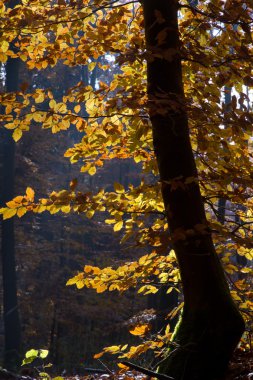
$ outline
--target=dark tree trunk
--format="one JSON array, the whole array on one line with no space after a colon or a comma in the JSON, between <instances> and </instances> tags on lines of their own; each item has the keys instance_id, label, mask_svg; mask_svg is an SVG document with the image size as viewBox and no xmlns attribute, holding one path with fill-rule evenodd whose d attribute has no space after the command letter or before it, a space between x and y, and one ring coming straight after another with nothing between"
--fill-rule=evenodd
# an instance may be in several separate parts
<instances>
[{"instance_id":1,"label":"dark tree trunk","mask_svg":"<svg viewBox=\"0 0 253 380\"><path fill-rule=\"evenodd\" d=\"M179 49L180 45L177 18L178 4L177 0L143 0L147 51L149 109L153 132L153 141L159 169L162 186L162 191L171 237L178 261L183 285L184 299L184 307L181 320L174 333L174 348L160 366L159 371L173 377L177 380L209 380L219 379L227 368L228 361L244 330L244 322L232 300L222 267L216 254L208 227L203 203L197 181L197 171L190 143L187 114L184 99L181 63Z\"/></svg>"},{"instance_id":2,"label":"dark tree trunk","mask_svg":"<svg viewBox=\"0 0 253 380\"><path fill-rule=\"evenodd\" d=\"M15 263L15 246L14 223L14 219L9 219L2 222L1 253L2 258L3 298L3 309L5 341L3 367L9 370L14 370L20 365L20 326L18 305L17 298L16 272ZM2 168L2 193L1 200L2 206L14 196L14 179L15 175L14 171L15 151L15 143L12 138L10 131L6 130L2 130L2 155L3 159ZM18 87L19 60L15 59L8 59L6 66L6 92L16 91Z\"/></svg>"}]
</instances>

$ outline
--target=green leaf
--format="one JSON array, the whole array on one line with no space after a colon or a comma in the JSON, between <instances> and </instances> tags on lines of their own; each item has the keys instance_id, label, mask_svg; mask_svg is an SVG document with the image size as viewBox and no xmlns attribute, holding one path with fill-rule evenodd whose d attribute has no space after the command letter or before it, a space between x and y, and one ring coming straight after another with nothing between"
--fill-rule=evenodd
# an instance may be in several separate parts
<instances>
[{"instance_id":1,"label":"green leaf","mask_svg":"<svg viewBox=\"0 0 253 380\"><path fill-rule=\"evenodd\" d=\"M24 360L23 360L21 365L23 366L23 365L32 363L38 356L39 352L39 350L33 349L30 350L26 352Z\"/></svg>"},{"instance_id":2,"label":"green leaf","mask_svg":"<svg viewBox=\"0 0 253 380\"><path fill-rule=\"evenodd\" d=\"M25 355L26 358L34 357L35 356L37 357L39 353L39 350L34 349L30 349L32 350L27 351Z\"/></svg>"},{"instance_id":3,"label":"green leaf","mask_svg":"<svg viewBox=\"0 0 253 380\"><path fill-rule=\"evenodd\" d=\"M48 373L44 372L40 372L39 375L42 380L46 380L50 379L50 375Z\"/></svg>"},{"instance_id":4,"label":"green leaf","mask_svg":"<svg viewBox=\"0 0 253 380\"><path fill-rule=\"evenodd\" d=\"M49 353L49 351L45 349L40 349L39 352L39 357L43 359L47 357Z\"/></svg>"},{"instance_id":5,"label":"green leaf","mask_svg":"<svg viewBox=\"0 0 253 380\"><path fill-rule=\"evenodd\" d=\"M35 359L39 358L44 359L48 356L49 351L45 349L38 349L40 350L34 349L30 349L32 350L27 351L25 355L25 359L23 360L21 365L23 366L23 365L32 363Z\"/></svg>"},{"instance_id":6,"label":"green leaf","mask_svg":"<svg viewBox=\"0 0 253 380\"><path fill-rule=\"evenodd\" d=\"M32 357L23 359L21 366L32 363L37 357L38 356L34 356Z\"/></svg>"}]
</instances>

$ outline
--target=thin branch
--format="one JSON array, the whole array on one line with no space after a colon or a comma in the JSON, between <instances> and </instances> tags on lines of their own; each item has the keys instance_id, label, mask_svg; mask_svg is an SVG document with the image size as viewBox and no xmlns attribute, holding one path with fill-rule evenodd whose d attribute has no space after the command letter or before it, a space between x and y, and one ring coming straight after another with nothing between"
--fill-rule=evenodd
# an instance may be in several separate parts
<instances>
[{"instance_id":1,"label":"thin branch","mask_svg":"<svg viewBox=\"0 0 253 380\"><path fill-rule=\"evenodd\" d=\"M217 15L214 13L207 13L189 5L184 4L179 6L179 9L183 9L183 8L191 10L193 14L198 14L205 17L215 20L217 22L222 22L220 23L235 25L235 24L240 25L251 25L253 22L253 20L247 21L240 21L240 19L241 15L238 15L235 19L231 20L226 19L226 16L224 15Z\"/></svg>"},{"instance_id":2,"label":"thin branch","mask_svg":"<svg viewBox=\"0 0 253 380\"><path fill-rule=\"evenodd\" d=\"M9 31L18 30L24 34L35 34L41 31L46 27L63 23L73 23L84 20L90 17L95 13L101 10L106 9L111 9L121 7L125 5L137 3L139 3L139 1L137 0L133 0L123 4L112 5L118 2L120 0L116 0L114 1L113 1L107 5L101 6L96 8L90 13L82 17L80 17L70 20L66 19L49 22L44 24L45 25L37 26L30 26L30 30L27 32L23 32L22 28L26 28L29 29L29 26L23 26L20 28L0 28L0 30L7 31ZM36 30L36 33L31 31Z\"/></svg>"},{"instance_id":3,"label":"thin branch","mask_svg":"<svg viewBox=\"0 0 253 380\"><path fill-rule=\"evenodd\" d=\"M122 361L121 363L135 370L145 374L149 376L154 377L160 380L174 380L174 378L164 374L158 373L154 371L150 370L140 366L127 361Z\"/></svg>"}]
</instances>

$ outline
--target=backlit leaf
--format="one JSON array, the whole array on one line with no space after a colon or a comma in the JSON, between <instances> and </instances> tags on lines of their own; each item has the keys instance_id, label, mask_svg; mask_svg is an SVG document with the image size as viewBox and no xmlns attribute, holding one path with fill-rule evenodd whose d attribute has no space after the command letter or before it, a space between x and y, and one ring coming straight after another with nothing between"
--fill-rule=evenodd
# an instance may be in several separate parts
<instances>
[{"instance_id":1,"label":"backlit leaf","mask_svg":"<svg viewBox=\"0 0 253 380\"><path fill-rule=\"evenodd\" d=\"M98 353L93 356L94 359L98 359L104 355L104 354L103 350L102 352Z\"/></svg>"},{"instance_id":2,"label":"backlit leaf","mask_svg":"<svg viewBox=\"0 0 253 380\"><path fill-rule=\"evenodd\" d=\"M16 128L13 133L12 136L15 142L17 142L22 137L22 133L23 134L21 129L17 128Z\"/></svg>"},{"instance_id":3,"label":"backlit leaf","mask_svg":"<svg viewBox=\"0 0 253 380\"><path fill-rule=\"evenodd\" d=\"M138 325L134 327L135 328L129 330L129 332L133 335L139 335L141 336L146 334L150 329L150 325L148 324L144 324L142 325Z\"/></svg>"},{"instance_id":4,"label":"backlit leaf","mask_svg":"<svg viewBox=\"0 0 253 380\"><path fill-rule=\"evenodd\" d=\"M26 192L27 199L32 202L34 199L35 192L34 191L31 187L27 187Z\"/></svg>"},{"instance_id":5,"label":"backlit leaf","mask_svg":"<svg viewBox=\"0 0 253 380\"><path fill-rule=\"evenodd\" d=\"M3 219L5 220L10 218L14 216L15 214L16 216L17 210L18 209L6 209L3 214Z\"/></svg>"},{"instance_id":6,"label":"backlit leaf","mask_svg":"<svg viewBox=\"0 0 253 380\"><path fill-rule=\"evenodd\" d=\"M120 222L115 223L114 228L113 228L115 232L116 232L122 229L123 225L123 221L118 221Z\"/></svg>"}]
</instances>

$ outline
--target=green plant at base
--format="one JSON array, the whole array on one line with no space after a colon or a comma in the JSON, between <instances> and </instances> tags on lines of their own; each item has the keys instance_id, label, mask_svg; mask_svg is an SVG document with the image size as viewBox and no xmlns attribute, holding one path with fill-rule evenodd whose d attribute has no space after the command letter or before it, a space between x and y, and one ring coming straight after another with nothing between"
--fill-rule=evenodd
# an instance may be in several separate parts
<instances>
[{"instance_id":1,"label":"green plant at base","mask_svg":"<svg viewBox=\"0 0 253 380\"><path fill-rule=\"evenodd\" d=\"M22 362L22 366L33 363L36 359L41 359L42 361L41 365L32 367L38 372L39 378L41 380L63 380L63 377L59 376L55 377L52 378L45 370L45 369L50 367L53 365L50 363L46 364L44 363L44 359L48 358L49 351L45 349L30 349L30 350L26 352L25 357Z\"/></svg>"}]
</instances>

